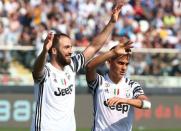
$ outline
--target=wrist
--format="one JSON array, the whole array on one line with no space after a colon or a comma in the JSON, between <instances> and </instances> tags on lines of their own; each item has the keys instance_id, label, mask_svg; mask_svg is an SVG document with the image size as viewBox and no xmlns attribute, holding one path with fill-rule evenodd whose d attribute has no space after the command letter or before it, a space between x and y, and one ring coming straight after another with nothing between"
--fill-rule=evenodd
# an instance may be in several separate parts
<instances>
[{"instance_id":1,"label":"wrist","mask_svg":"<svg viewBox=\"0 0 181 131\"><path fill-rule=\"evenodd\" d=\"M42 54L48 55L48 50L44 49L42 50Z\"/></svg>"},{"instance_id":2,"label":"wrist","mask_svg":"<svg viewBox=\"0 0 181 131\"><path fill-rule=\"evenodd\" d=\"M110 54L111 58L114 58L118 56L118 55L114 50L110 50Z\"/></svg>"},{"instance_id":3,"label":"wrist","mask_svg":"<svg viewBox=\"0 0 181 131\"><path fill-rule=\"evenodd\" d=\"M130 99L124 99L124 104L128 104L129 100Z\"/></svg>"},{"instance_id":4,"label":"wrist","mask_svg":"<svg viewBox=\"0 0 181 131\"><path fill-rule=\"evenodd\" d=\"M111 18L109 23L114 24L117 22Z\"/></svg>"}]
</instances>

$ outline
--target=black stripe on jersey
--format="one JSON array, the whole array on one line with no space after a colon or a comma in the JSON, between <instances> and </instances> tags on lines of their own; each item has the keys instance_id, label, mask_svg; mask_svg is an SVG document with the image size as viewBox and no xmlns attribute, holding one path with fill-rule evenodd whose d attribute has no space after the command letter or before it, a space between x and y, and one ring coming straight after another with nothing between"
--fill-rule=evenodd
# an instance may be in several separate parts
<instances>
[{"instance_id":1,"label":"black stripe on jersey","mask_svg":"<svg viewBox=\"0 0 181 131\"><path fill-rule=\"evenodd\" d=\"M128 86L129 84L132 88L134 83L136 83L132 80L129 80Z\"/></svg>"},{"instance_id":2,"label":"black stripe on jersey","mask_svg":"<svg viewBox=\"0 0 181 131\"><path fill-rule=\"evenodd\" d=\"M128 78L126 78L125 80L126 84L128 82Z\"/></svg>"},{"instance_id":3,"label":"black stripe on jersey","mask_svg":"<svg viewBox=\"0 0 181 131\"><path fill-rule=\"evenodd\" d=\"M93 88L93 86L97 85L97 84L99 81L99 76L100 75L96 74L96 80L89 81L88 84L89 87Z\"/></svg>"},{"instance_id":4,"label":"black stripe on jersey","mask_svg":"<svg viewBox=\"0 0 181 131\"><path fill-rule=\"evenodd\" d=\"M75 72L77 70L78 62L75 57L72 57L72 59L74 66L74 70L73 71Z\"/></svg>"},{"instance_id":5,"label":"black stripe on jersey","mask_svg":"<svg viewBox=\"0 0 181 131\"><path fill-rule=\"evenodd\" d=\"M93 113L94 119L92 130L93 131L95 130L95 125L96 121L95 123L95 117L97 109L97 105L96 98L97 100L96 96L97 98L96 93L97 89L96 91L97 87L94 91L93 96L93 103L94 107L93 105L94 109L94 113L93 111L94 115Z\"/></svg>"},{"instance_id":6,"label":"black stripe on jersey","mask_svg":"<svg viewBox=\"0 0 181 131\"><path fill-rule=\"evenodd\" d=\"M41 112L42 102L43 90L45 77L44 80L39 84L38 99L36 107L35 118L35 131L41 131Z\"/></svg>"},{"instance_id":7,"label":"black stripe on jersey","mask_svg":"<svg viewBox=\"0 0 181 131\"><path fill-rule=\"evenodd\" d=\"M85 63L85 58L83 54L81 53L78 54L72 57L72 59L74 66L74 72L78 72L80 69L84 67ZM73 65L72 64L72 66L73 66Z\"/></svg>"},{"instance_id":8,"label":"black stripe on jersey","mask_svg":"<svg viewBox=\"0 0 181 131\"><path fill-rule=\"evenodd\" d=\"M45 64L45 69L47 69L48 75L49 78L50 74L50 70Z\"/></svg>"},{"instance_id":9,"label":"black stripe on jersey","mask_svg":"<svg viewBox=\"0 0 181 131\"><path fill-rule=\"evenodd\" d=\"M82 68L84 67L85 59L82 53L81 53L76 56L78 56L77 61L78 59L78 64L76 70L77 72Z\"/></svg>"},{"instance_id":10,"label":"black stripe on jersey","mask_svg":"<svg viewBox=\"0 0 181 131\"><path fill-rule=\"evenodd\" d=\"M98 79L91 81L88 82L88 86L91 88L95 87L94 86L94 84L95 86L98 81Z\"/></svg>"},{"instance_id":11,"label":"black stripe on jersey","mask_svg":"<svg viewBox=\"0 0 181 131\"><path fill-rule=\"evenodd\" d=\"M71 64L69 65L72 71L75 72L72 65Z\"/></svg>"},{"instance_id":12,"label":"black stripe on jersey","mask_svg":"<svg viewBox=\"0 0 181 131\"><path fill-rule=\"evenodd\" d=\"M127 78L125 78L125 82L129 85L130 85L131 89L133 86L136 82Z\"/></svg>"},{"instance_id":13,"label":"black stripe on jersey","mask_svg":"<svg viewBox=\"0 0 181 131\"><path fill-rule=\"evenodd\" d=\"M99 85L102 85L103 81L101 76L99 74Z\"/></svg>"},{"instance_id":14,"label":"black stripe on jersey","mask_svg":"<svg viewBox=\"0 0 181 131\"><path fill-rule=\"evenodd\" d=\"M83 54L81 52L80 56L81 54L81 63L82 65L81 64L82 68L83 68L85 64L85 58Z\"/></svg>"},{"instance_id":15,"label":"black stripe on jersey","mask_svg":"<svg viewBox=\"0 0 181 131\"><path fill-rule=\"evenodd\" d=\"M136 96L133 96L136 98L141 95L144 95L144 93L139 93L141 94L137 94Z\"/></svg>"},{"instance_id":16,"label":"black stripe on jersey","mask_svg":"<svg viewBox=\"0 0 181 131\"><path fill-rule=\"evenodd\" d=\"M101 75L96 74L96 80L92 81L90 81L88 82L88 86L92 93L95 93L91 91L94 91L99 85L101 80L102 80L100 76Z\"/></svg>"},{"instance_id":17,"label":"black stripe on jersey","mask_svg":"<svg viewBox=\"0 0 181 131\"><path fill-rule=\"evenodd\" d=\"M138 86L134 88L133 93L134 94L138 91L143 89L140 87L142 86Z\"/></svg>"}]
</instances>

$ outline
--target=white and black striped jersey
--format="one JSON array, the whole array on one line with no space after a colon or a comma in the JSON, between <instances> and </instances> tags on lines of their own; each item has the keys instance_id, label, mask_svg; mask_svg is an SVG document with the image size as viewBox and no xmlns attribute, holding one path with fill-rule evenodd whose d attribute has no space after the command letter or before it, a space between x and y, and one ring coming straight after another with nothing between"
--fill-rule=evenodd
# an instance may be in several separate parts
<instances>
[{"instance_id":1,"label":"white and black striped jersey","mask_svg":"<svg viewBox=\"0 0 181 131\"><path fill-rule=\"evenodd\" d=\"M74 114L75 96L75 78L76 72L77 72L84 66L85 60L84 56L80 53L72 57L70 65L65 66L63 70L60 70L56 68L50 63L46 64L44 69L45 71L44 75L40 78L36 79L34 77L35 84L35 88L36 108L34 116L32 123L31 131L75 131L76 129L75 118Z\"/></svg>"},{"instance_id":2,"label":"white and black striped jersey","mask_svg":"<svg viewBox=\"0 0 181 131\"><path fill-rule=\"evenodd\" d=\"M140 95L144 95L143 89L141 88L140 84L129 79L124 77L121 80L118 84L113 83L110 79L108 73L104 76L97 74L97 77L95 81L92 81L88 83L88 85L91 90L93 95L94 115L94 121L92 131L131 131L132 129L132 124L134 116L134 107L127 104L120 104L112 106L108 106L106 102L109 99L113 97L117 97L131 99L137 98Z\"/></svg>"}]
</instances>

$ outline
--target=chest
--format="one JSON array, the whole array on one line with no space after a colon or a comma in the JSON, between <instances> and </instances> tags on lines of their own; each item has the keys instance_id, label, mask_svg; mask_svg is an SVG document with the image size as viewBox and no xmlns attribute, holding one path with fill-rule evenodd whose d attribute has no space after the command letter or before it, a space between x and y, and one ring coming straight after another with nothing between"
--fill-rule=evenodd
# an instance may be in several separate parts
<instances>
[{"instance_id":1,"label":"chest","mask_svg":"<svg viewBox=\"0 0 181 131\"><path fill-rule=\"evenodd\" d=\"M67 70L60 72L56 72L54 71L50 72L49 78L47 79L49 83L53 86L59 86L61 88L65 88L70 85L75 83L75 75L74 73Z\"/></svg>"},{"instance_id":2,"label":"chest","mask_svg":"<svg viewBox=\"0 0 181 131\"><path fill-rule=\"evenodd\" d=\"M50 91L52 95L56 97L59 96L71 96L69 95L74 94L75 88L74 90L75 86L75 75L74 73L69 71L55 72L51 71L53 72L50 72L49 76L47 76L46 84L47 86L47 92L50 93Z\"/></svg>"},{"instance_id":3,"label":"chest","mask_svg":"<svg viewBox=\"0 0 181 131\"><path fill-rule=\"evenodd\" d=\"M130 99L133 98L133 93L132 89L128 84L124 83L118 84L119 85L112 84L108 82L104 82L106 83L102 83L104 84L100 86L102 87L98 89L98 93L102 96L103 96L108 99L113 97L117 97Z\"/></svg>"}]
</instances>

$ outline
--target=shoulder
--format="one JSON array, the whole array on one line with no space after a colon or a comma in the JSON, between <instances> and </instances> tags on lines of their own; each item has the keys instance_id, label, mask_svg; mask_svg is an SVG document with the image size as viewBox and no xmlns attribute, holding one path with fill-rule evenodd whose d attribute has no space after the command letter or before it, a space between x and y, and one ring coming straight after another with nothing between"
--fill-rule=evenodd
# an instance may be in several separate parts
<instances>
[{"instance_id":1,"label":"shoulder","mask_svg":"<svg viewBox=\"0 0 181 131\"><path fill-rule=\"evenodd\" d=\"M74 72L78 72L80 69L84 67L85 63L85 58L83 54L81 53L77 53L73 54L73 56L71 57L71 61L70 65L72 69Z\"/></svg>"},{"instance_id":2,"label":"shoulder","mask_svg":"<svg viewBox=\"0 0 181 131\"><path fill-rule=\"evenodd\" d=\"M129 78L125 77L124 80L125 78L125 83L132 88L134 88L140 86L140 84L136 81L132 80Z\"/></svg>"}]
</instances>

